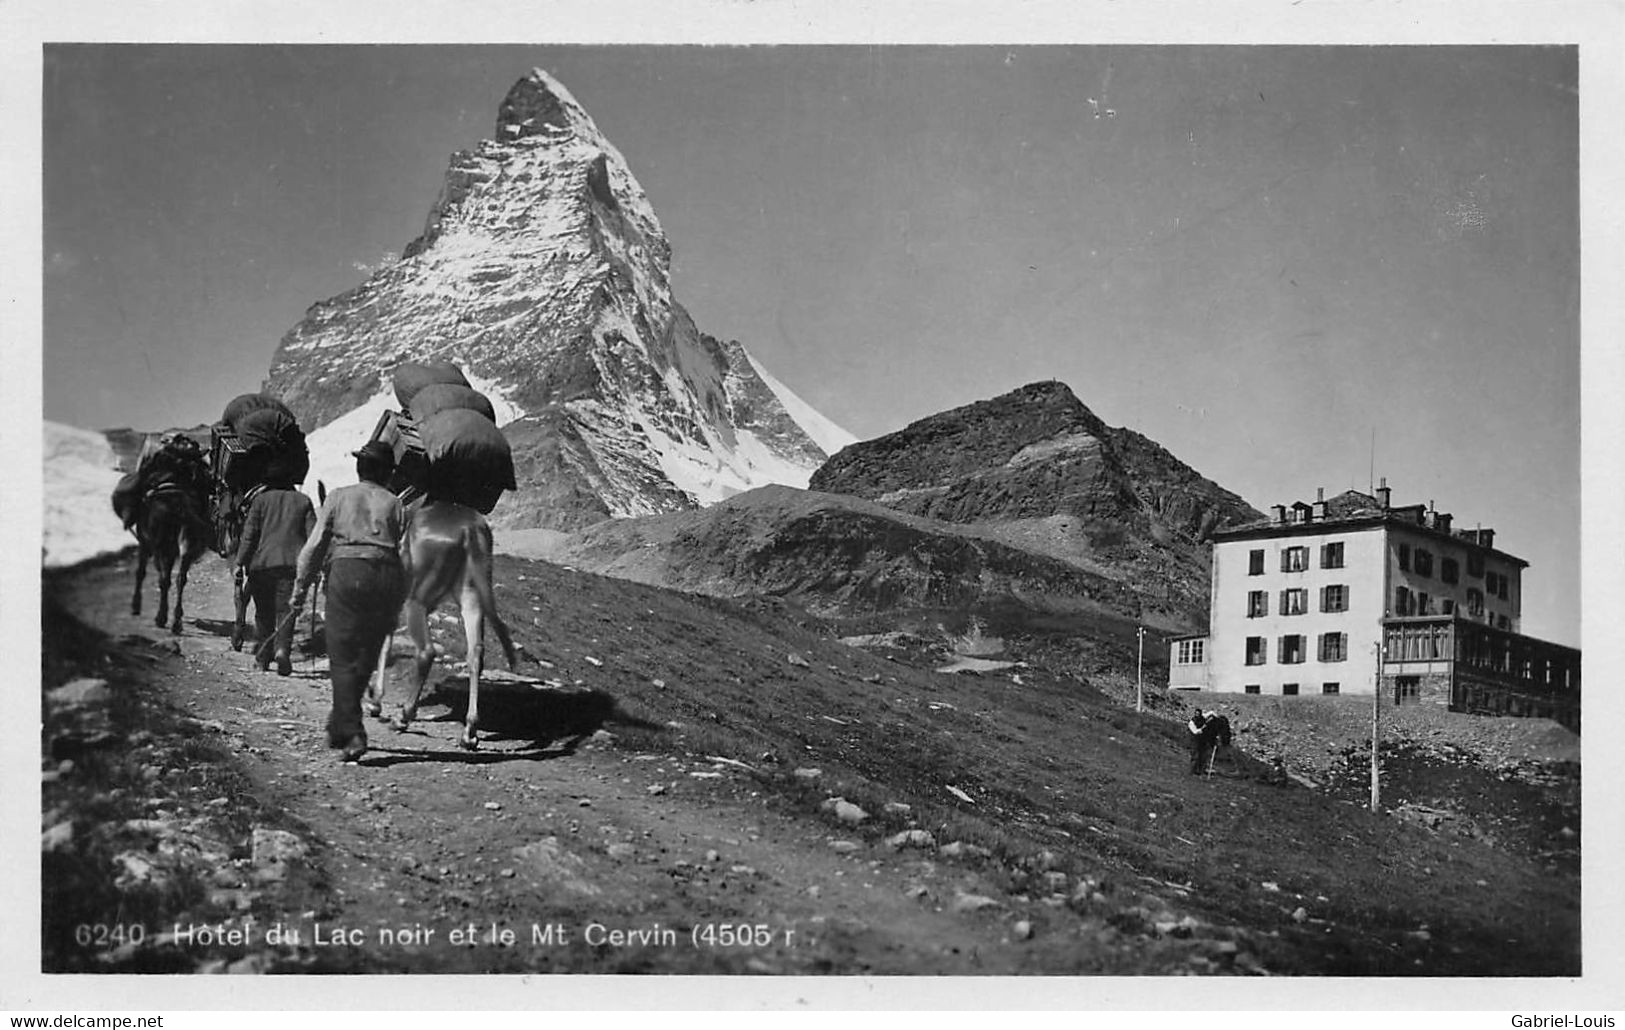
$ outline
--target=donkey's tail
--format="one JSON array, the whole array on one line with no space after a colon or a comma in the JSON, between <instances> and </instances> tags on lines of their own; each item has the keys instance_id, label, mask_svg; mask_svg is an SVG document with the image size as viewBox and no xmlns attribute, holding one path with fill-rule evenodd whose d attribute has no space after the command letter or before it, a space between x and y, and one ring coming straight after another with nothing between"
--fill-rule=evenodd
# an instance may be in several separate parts
<instances>
[{"instance_id":1,"label":"donkey's tail","mask_svg":"<svg viewBox=\"0 0 1625 1030\"><path fill-rule=\"evenodd\" d=\"M483 522L465 528L464 545L473 584L486 617L491 624L503 649L510 671L518 668L517 654L508 628L499 613L492 580L493 558L493 539L489 526Z\"/></svg>"}]
</instances>

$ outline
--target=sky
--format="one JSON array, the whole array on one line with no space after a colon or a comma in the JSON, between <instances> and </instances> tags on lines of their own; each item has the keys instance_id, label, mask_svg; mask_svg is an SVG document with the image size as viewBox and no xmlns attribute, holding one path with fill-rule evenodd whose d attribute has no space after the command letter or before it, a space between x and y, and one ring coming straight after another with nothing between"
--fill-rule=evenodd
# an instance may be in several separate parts
<instances>
[{"instance_id":1,"label":"sky","mask_svg":"<svg viewBox=\"0 0 1625 1030\"><path fill-rule=\"evenodd\" d=\"M1432 502L1462 525L1495 527L1500 547L1526 560L1524 632L1574 646L1580 644L1580 63L1574 46L850 45L45 45L42 54L42 366L44 418L89 429L212 422L230 397L259 388L278 342L311 305L355 286L420 232L452 153L492 135L498 102L532 66L547 69L577 97L644 186L673 246L673 292L705 333L741 341L775 376L833 421L864 439L1040 379L1059 379L1108 424L1136 429L1259 509L1388 480L1396 503Z\"/></svg>"}]
</instances>

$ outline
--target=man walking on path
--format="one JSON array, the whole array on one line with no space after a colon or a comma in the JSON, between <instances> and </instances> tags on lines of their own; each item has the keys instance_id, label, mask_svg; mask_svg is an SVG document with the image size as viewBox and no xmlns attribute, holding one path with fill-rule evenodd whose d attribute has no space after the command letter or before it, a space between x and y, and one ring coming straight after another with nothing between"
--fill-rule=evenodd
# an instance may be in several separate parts
<instances>
[{"instance_id":1,"label":"man walking on path","mask_svg":"<svg viewBox=\"0 0 1625 1030\"><path fill-rule=\"evenodd\" d=\"M327 724L328 747L343 749L342 760L357 761L368 747L360 702L367 683L376 668L383 642L394 628L406 591L399 550L406 518L401 500L384 487L394 470L392 449L380 441L370 441L355 454L359 483L334 490L327 498L316 518L316 527L298 557L294 607L302 605L305 592L330 556L325 586L326 638L334 703Z\"/></svg>"},{"instance_id":2,"label":"man walking on path","mask_svg":"<svg viewBox=\"0 0 1625 1030\"><path fill-rule=\"evenodd\" d=\"M273 634L278 676L291 674L291 645L295 621L287 617L291 609L298 556L314 526L317 517L311 500L287 482L276 482L252 494L236 558L238 573L245 576L246 589L255 606L256 664L262 672L270 665Z\"/></svg>"}]
</instances>

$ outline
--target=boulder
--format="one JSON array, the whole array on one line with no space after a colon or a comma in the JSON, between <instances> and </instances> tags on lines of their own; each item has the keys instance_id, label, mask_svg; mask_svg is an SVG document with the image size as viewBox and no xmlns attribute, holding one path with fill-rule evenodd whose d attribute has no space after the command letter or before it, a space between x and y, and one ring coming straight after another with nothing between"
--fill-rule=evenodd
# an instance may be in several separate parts
<instances>
[{"instance_id":1,"label":"boulder","mask_svg":"<svg viewBox=\"0 0 1625 1030\"><path fill-rule=\"evenodd\" d=\"M107 680L99 678L80 678L49 691L46 696L48 706L52 708L70 708L104 704L111 700L111 693Z\"/></svg>"}]
</instances>

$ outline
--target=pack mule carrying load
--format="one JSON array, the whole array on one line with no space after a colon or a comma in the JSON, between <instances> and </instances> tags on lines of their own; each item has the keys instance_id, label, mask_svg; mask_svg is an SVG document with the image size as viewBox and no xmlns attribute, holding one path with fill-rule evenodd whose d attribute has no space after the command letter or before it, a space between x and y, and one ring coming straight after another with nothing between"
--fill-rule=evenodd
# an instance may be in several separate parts
<instances>
[{"instance_id":1,"label":"pack mule carrying load","mask_svg":"<svg viewBox=\"0 0 1625 1030\"><path fill-rule=\"evenodd\" d=\"M211 518L216 527L216 551L223 557L233 557L240 538L247 504L256 489L273 482L301 485L309 473L310 459L306 438L291 410L279 400L264 394L243 394L232 400L225 408L221 420L211 427L211 468L214 482L211 494Z\"/></svg>"},{"instance_id":2,"label":"pack mule carrying load","mask_svg":"<svg viewBox=\"0 0 1625 1030\"><path fill-rule=\"evenodd\" d=\"M227 461L216 468L216 476L235 490L244 491L259 483L275 481L302 484L309 472L309 453L304 434L290 409L279 400L263 394L244 394L227 404L221 420L213 428L215 439L228 441L222 451Z\"/></svg>"},{"instance_id":3,"label":"pack mule carrying load","mask_svg":"<svg viewBox=\"0 0 1625 1030\"><path fill-rule=\"evenodd\" d=\"M127 529L131 528L139 515L141 503L146 495L168 484L210 490L209 475L199 443L190 435L179 430L159 434L148 434L145 438L134 469L122 476L112 492L112 507Z\"/></svg>"},{"instance_id":4,"label":"pack mule carrying load","mask_svg":"<svg viewBox=\"0 0 1625 1030\"><path fill-rule=\"evenodd\" d=\"M396 370L393 385L404 412L386 411L377 423L370 439L386 442L395 454L396 471L388 487L408 501L423 496L465 504L489 515L503 492L516 488L511 449L495 423L494 410L488 398L471 388L455 365L405 363Z\"/></svg>"}]
</instances>

